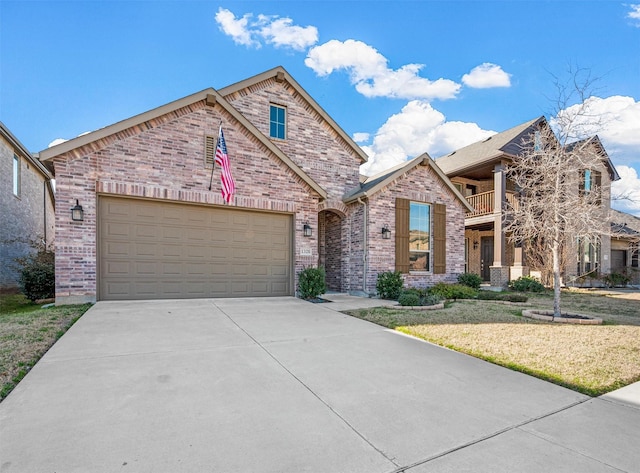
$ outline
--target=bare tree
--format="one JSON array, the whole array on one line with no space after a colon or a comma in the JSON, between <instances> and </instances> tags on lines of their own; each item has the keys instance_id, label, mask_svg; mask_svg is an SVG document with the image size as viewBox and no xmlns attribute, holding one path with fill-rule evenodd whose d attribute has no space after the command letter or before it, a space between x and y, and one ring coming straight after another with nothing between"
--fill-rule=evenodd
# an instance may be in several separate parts
<instances>
[{"instance_id":1,"label":"bare tree","mask_svg":"<svg viewBox=\"0 0 640 473\"><path fill-rule=\"evenodd\" d=\"M549 125L544 123L522 143L522 153L507 169L508 175L520 192L519 205L507 212L507 228L513 240L534 247L541 262L549 265L553 276L554 300L554 317L560 316L561 280L571 259L568 254L576 254L579 244L598 245L602 236L610 231L608 220L608 206L602 204L603 199L608 199L610 191L599 178L606 170L602 160L606 156L597 137L585 138L584 133L597 129L599 117L589 116L588 97L592 82L588 76L579 83L579 77L584 71L579 69L572 77L571 89L556 81L558 92L557 108ZM573 101L578 104L569 107Z\"/></svg>"}]
</instances>

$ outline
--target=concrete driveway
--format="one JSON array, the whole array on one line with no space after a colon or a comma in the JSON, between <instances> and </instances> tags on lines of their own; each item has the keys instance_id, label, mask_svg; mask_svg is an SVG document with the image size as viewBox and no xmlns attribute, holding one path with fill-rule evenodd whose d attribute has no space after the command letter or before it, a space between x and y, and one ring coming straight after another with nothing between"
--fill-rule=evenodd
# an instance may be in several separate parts
<instances>
[{"instance_id":1,"label":"concrete driveway","mask_svg":"<svg viewBox=\"0 0 640 473\"><path fill-rule=\"evenodd\" d=\"M533 378L357 320L332 309L341 303L312 304L293 298L121 302L96 303L42 359L4 402L0 403L0 472L9 472L353 472L374 473L409 472L636 472L640 471L640 405L620 399L590 398Z\"/></svg>"}]
</instances>

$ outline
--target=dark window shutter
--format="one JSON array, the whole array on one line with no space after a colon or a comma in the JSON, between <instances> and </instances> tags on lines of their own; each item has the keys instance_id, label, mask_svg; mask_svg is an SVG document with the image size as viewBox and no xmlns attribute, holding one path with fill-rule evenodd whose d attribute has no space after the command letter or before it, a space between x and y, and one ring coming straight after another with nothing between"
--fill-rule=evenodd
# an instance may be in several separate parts
<instances>
[{"instance_id":1,"label":"dark window shutter","mask_svg":"<svg viewBox=\"0 0 640 473\"><path fill-rule=\"evenodd\" d=\"M205 167L213 166L215 153L216 141L216 137L212 135L205 135Z\"/></svg>"},{"instance_id":2,"label":"dark window shutter","mask_svg":"<svg viewBox=\"0 0 640 473\"><path fill-rule=\"evenodd\" d=\"M434 216L433 222L434 228L432 229L433 235L433 274L442 274L446 273L446 206L442 204L433 204Z\"/></svg>"},{"instance_id":3,"label":"dark window shutter","mask_svg":"<svg viewBox=\"0 0 640 473\"><path fill-rule=\"evenodd\" d=\"M395 226L396 270L402 273L409 273L409 225L410 201L406 199L396 198L395 221Z\"/></svg>"}]
</instances>

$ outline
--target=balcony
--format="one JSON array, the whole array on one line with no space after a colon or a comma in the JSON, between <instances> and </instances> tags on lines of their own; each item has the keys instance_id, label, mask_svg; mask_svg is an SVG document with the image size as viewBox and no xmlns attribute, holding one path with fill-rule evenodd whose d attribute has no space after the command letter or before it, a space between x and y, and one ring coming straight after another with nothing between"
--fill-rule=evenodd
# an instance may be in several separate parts
<instances>
[{"instance_id":1,"label":"balcony","mask_svg":"<svg viewBox=\"0 0 640 473\"><path fill-rule=\"evenodd\" d=\"M495 206L495 192L491 191L465 197L469 203L475 210L466 214L467 218L484 216L493 214ZM517 194L507 190L506 195L507 204L513 208L517 208L518 204L517 198Z\"/></svg>"}]
</instances>

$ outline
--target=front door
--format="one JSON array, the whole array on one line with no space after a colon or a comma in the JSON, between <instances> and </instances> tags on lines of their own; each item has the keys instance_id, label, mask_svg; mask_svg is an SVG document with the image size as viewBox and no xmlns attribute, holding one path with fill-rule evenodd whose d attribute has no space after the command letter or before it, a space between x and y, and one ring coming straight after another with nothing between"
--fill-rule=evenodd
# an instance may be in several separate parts
<instances>
[{"instance_id":1,"label":"front door","mask_svg":"<svg viewBox=\"0 0 640 473\"><path fill-rule=\"evenodd\" d=\"M481 275L484 281L490 281L490 268L493 264L494 254L494 241L493 237L481 237Z\"/></svg>"}]
</instances>

